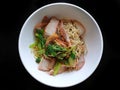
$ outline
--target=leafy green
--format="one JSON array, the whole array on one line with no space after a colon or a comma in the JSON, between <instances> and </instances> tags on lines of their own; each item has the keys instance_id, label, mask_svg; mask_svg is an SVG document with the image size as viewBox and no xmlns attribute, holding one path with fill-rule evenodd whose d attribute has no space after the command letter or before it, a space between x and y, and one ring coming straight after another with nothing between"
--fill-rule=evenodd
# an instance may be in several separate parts
<instances>
[{"instance_id":1,"label":"leafy green","mask_svg":"<svg viewBox=\"0 0 120 90\"><path fill-rule=\"evenodd\" d=\"M33 48L35 45L36 47L36 43L33 43L29 45L29 48Z\"/></svg>"},{"instance_id":2,"label":"leafy green","mask_svg":"<svg viewBox=\"0 0 120 90\"><path fill-rule=\"evenodd\" d=\"M75 54L76 53L72 51L70 56L73 60L74 59L76 58Z\"/></svg>"},{"instance_id":3,"label":"leafy green","mask_svg":"<svg viewBox=\"0 0 120 90\"><path fill-rule=\"evenodd\" d=\"M43 35L44 33L44 29L36 29L36 34L37 32L40 36L40 34Z\"/></svg>"},{"instance_id":4,"label":"leafy green","mask_svg":"<svg viewBox=\"0 0 120 90\"><path fill-rule=\"evenodd\" d=\"M66 48L63 47L56 44L48 44L47 48L46 46L46 50L45 54L48 56L55 57L60 53L62 53L66 51Z\"/></svg>"},{"instance_id":5,"label":"leafy green","mask_svg":"<svg viewBox=\"0 0 120 90\"><path fill-rule=\"evenodd\" d=\"M33 48L34 51L34 48L37 54L36 63L38 63L42 60L41 59L45 52L45 48L43 47L45 47L46 39L44 37L44 30L42 29L36 29L35 36L35 42L28 47ZM38 56L39 56L39 57L38 58Z\"/></svg>"},{"instance_id":6,"label":"leafy green","mask_svg":"<svg viewBox=\"0 0 120 90\"><path fill-rule=\"evenodd\" d=\"M53 75L59 74L58 73L61 66L61 63L57 62L56 63L54 67L54 71Z\"/></svg>"},{"instance_id":7,"label":"leafy green","mask_svg":"<svg viewBox=\"0 0 120 90\"><path fill-rule=\"evenodd\" d=\"M42 49L38 51L39 56L40 55L43 55L45 53L45 49Z\"/></svg>"},{"instance_id":8,"label":"leafy green","mask_svg":"<svg viewBox=\"0 0 120 90\"><path fill-rule=\"evenodd\" d=\"M39 57L37 58L36 59L36 63L39 63L41 60L41 58Z\"/></svg>"},{"instance_id":9,"label":"leafy green","mask_svg":"<svg viewBox=\"0 0 120 90\"><path fill-rule=\"evenodd\" d=\"M42 48L41 43L39 41L37 44L38 49L41 50Z\"/></svg>"},{"instance_id":10,"label":"leafy green","mask_svg":"<svg viewBox=\"0 0 120 90\"><path fill-rule=\"evenodd\" d=\"M71 67L73 64L74 64L76 56L75 57L75 52L72 51L69 58L68 57L68 62Z\"/></svg>"},{"instance_id":11,"label":"leafy green","mask_svg":"<svg viewBox=\"0 0 120 90\"><path fill-rule=\"evenodd\" d=\"M53 48L53 46L49 44L46 49L45 55L46 54L48 56L55 57L57 54Z\"/></svg>"},{"instance_id":12,"label":"leafy green","mask_svg":"<svg viewBox=\"0 0 120 90\"><path fill-rule=\"evenodd\" d=\"M55 44L53 44L52 47L55 51L66 51L66 48L63 47L59 45Z\"/></svg>"},{"instance_id":13,"label":"leafy green","mask_svg":"<svg viewBox=\"0 0 120 90\"><path fill-rule=\"evenodd\" d=\"M59 60L63 60L67 55L66 53L60 53L56 58Z\"/></svg>"},{"instance_id":14,"label":"leafy green","mask_svg":"<svg viewBox=\"0 0 120 90\"><path fill-rule=\"evenodd\" d=\"M39 44L40 48L44 48L45 46L46 39L44 37L44 30L42 29L36 29L35 36L38 41L40 45Z\"/></svg>"}]
</instances>

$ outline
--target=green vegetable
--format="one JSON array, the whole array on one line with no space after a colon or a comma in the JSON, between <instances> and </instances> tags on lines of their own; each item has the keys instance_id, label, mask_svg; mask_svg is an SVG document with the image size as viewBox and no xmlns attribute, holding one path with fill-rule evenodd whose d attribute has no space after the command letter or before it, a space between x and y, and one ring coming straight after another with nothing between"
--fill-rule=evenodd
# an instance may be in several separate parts
<instances>
[{"instance_id":1,"label":"green vegetable","mask_svg":"<svg viewBox=\"0 0 120 90\"><path fill-rule=\"evenodd\" d=\"M53 48L54 47L50 44L49 44L46 49L45 55L46 54L48 56L55 57L57 54Z\"/></svg>"},{"instance_id":2,"label":"green vegetable","mask_svg":"<svg viewBox=\"0 0 120 90\"><path fill-rule=\"evenodd\" d=\"M37 54L37 56L40 56L36 58L36 62L39 63L40 62L42 57L45 52L45 48L44 50L46 39L45 41L44 34L44 30L42 29L36 29L35 36L35 42L28 47L33 48L33 51L35 46L35 50Z\"/></svg>"},{"instance_id":3,"label":"green vegetable","mask_svg":"<svg viewBox=\"0 0 120 90\"><path fill-rule=\"evenodd\" d=\"M52 47L55 51L66 51L66 48L63 47L59 45L55 44L53 44Z\"/></svg>"},{"instance_id":4,"label":"green vegetable","mask_svg":"<svg viewBox=\"0 0 120 90\"><path fill-rule=\"evenodd\" d=\"M69 66L69 64L68 60L64 60L64 64Z\"/></svg>"},{"instance_id":5,"label":"green vegetable","mask_svg":"<svg viewBox=\"0 0 120 90\"><path fill-rule=\"evenodd\" d=\"M39 57L37 58L36 59L36 63L39 63L41 60L41 58Z\"/></svg>"},{"instance_id":6,"label":"green vegetable","mask_svg":"<svg viewBox=\"0 0 120 90\"><path fill-rule=\"evenodd\" d=\"M45 53L45 49L42 49L38 51L39 55L43 55Z\"/></svg>"},{"instance_id":7,"label":"green vegetable","mask_svg":"<svg viewBox=\"0 0 120 90\"><path fill-rule=\"evenodd\" d=\"M41 43L39 42L38 41L37 46L39 49L40 51L42 48Z\"/></svg>"},{"instance_id":8,"label":"green vegetable","mask_svg":"<svg viewBox=\"0 0 120 90\"><path fill-rule=\"evenodd\" d=\"M75 52L71 52L70 56L68 60L69 65L72 66L74 64L76 56L75 57Z\"/></svg>"},{"instance_id":9,"label":"green vegetable","mask_svg":"<svg viewBox=\"0 0 120 90\"><path fill-rule=\"evenodd\" d=\"M40 36L40 34L43 35L44 34L44 30L42 29L36 29L36 34L37 32Z\"/></svg>"},{"instance_id":10,"label":"green vegetable","mask_svg":"<svg viewBox=\"0 0 120 90\"><path fill-rule=\"evenodd\" d=\"M76 58L75 54L76 53L72 51L70 56L73 60L74 59Z\"/></svg>"},{"instance_id":11,"label":"green vegetable","mask_svg":"<svg viewBox=\"0 0 120 90\"><path fill-rule=\"evenodd\" d=\"M40 45L39 44L40 48L44 48L45 46L46 39L44 37L44 30L42 29L36 29L35 36L38 41Z\"/></svg>"},{"instance_id":12,"label":"green vegetable","mask_svg":"<svg viewBox=\"0 0 120 90\"><path fill-rule=\"evenodd\" d=\"M63 60L64 58L67 54L66 53L63 53L59 54L56 58L60 60Z\"/></svg>"},{"instance_id":13,"label":"green vegetable","mask_svg":"<svg viewBox=\"0 0 120 90\"><path fill-rule=\"evenodd\" d=\"M34 43L30 45L29 48L34 48L32 47L36 46L36 43Z\"/></svg>"},{"instance_id":14,"label":"green vegetable","mask_svg":"<svg viewBox=\"0 0 120 90\"><path fill-rule=\"evenodd\" d=\"M46 48L46 52L44 53L48 56L54 57L58 57L56 56L60 53L62 53L66 51L66 48L63 47L56 44L49 44Z\"/></svg>"},{"instance_id":15,"label":"green vegetable","mask_svg":"<svg viewBox=\"0 0 120 90\"><path fill-rule=\"evenodd\" d=\"M57 62L56 63L54 67L54 71L53 75L59 74L58 73L61 66L61 63Z\"/></svg>"}]
</instances>

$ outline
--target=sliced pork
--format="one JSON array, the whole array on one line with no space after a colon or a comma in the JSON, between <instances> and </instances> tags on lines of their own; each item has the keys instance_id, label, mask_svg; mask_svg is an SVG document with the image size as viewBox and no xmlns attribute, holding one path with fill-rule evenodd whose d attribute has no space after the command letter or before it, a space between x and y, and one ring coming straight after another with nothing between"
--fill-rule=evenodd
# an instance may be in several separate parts
<instances>
[{"instance_id":1,"label":"sliced pork","mask_svg":"<svg viewBox=\"0 0 120 90\"><path fill-rule=\"evenodd\" d=\"M75 68L77 70L81 69L85 63L84 55L81 55L79 60L77 62Z\"/></svg>"},{"instance_id":2,"label":"sliced pork","mask_svg":"<svg viewBox=\"0 0 120 90\"><path fill-rule=\"evenodd\" d=\"M43 71L47 71L51 70L54 66L55 62L56 61L51 59L49 60L42 58L41 62L39 64L38 69Z\"/></svg>"},{"instance_id":3,"label":"sliced pork","mask_svg":"<svg viewBox=\"0 0 120 90\"><path fill-rule=\"evenodd\" d=\"M47 24L49 23L50 19L46 16L44 16L41 22L36 24L35 27L34 31L35 33L36 29L44 29Z\"/></svg>"},{"instance_id":4,"label":"sliced pork","mask_svg":"<svg viewBox=\"0 0 120 90\"><path fill-rule=\"evenodd\" d=\"M50 36L56 32L59 21L57 18L54 17L52 18L51 19L47 26L46 25L45 31L46 35Z\"/></svg>"},{"instance_id":5,"label":"sliced pork","mask_svg":"<svg viewBox=\"0 0 120 90\"><path fill-rule=\"evenodd\" d=\"M70 44L70 40L67 32L64 30L63 21L61 20L59 24L59 28L58 32L60 33L61 39L67 42L69 43L67 44Z\"/></svg>"},{"instance_id":6,"label":"sliced pork","mask_svg":"<svg viewBox=\"0 0 120 90\"><path fill-rule=\"evenodd\" d=\"M73 20L73 22L76 27L79 31L79 35L82 36L85 34L85 27L79 22L75 20Z\"/></svg>"},{"instance_id":7,"label":"sliced pork","mask_svg":"<svg viewBox=\"0 0 120 90\"><path fill-rule=\"evenodd\" d=\"M65 72L67 70L67 66L63 65L62 64L59 70L58 74ZM48 73L51 75L53 75L54 71L52 68Z\"/></svg>"}]
</instances>

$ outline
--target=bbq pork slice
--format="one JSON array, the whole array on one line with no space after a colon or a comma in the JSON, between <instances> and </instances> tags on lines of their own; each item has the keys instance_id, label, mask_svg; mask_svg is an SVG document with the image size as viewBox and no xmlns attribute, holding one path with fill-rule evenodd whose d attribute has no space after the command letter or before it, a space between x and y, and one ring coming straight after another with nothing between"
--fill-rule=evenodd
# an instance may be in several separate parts
<instances>
[{"instance_id":1,"label":"bbq pork slice","mask_svg":"<svg viewBox=\"0 0 120 90\"><path fill-rule=\"evenodd\" d=\"M52 17L50 21L46 27L45 30L45 34L48 36L50 36L56 32L59 21L57 18L53 17Z\"/></svg>"},{"instance_id":2,"label":"bbq pork slice","mask_svg":"<svg viewBox=\"0 0 120 90\"><path fill-rule=\"evenodd\" d=\"M37 23L34 28L35 28L34 31L35 34L36 30L37 29L44 29L49 22L51 20L46 16L44 16L41 22Z\"/></svg>"},{"instance_id":3,"label":"bbq pork slice","mask_svg":"<svg viewBox=\"0 0 120 90\"><path fill-rule=\"evenodd\" d=\"M49 60L48 60L44 58L42 58L40 63L39 64L38 69L42 71L48 71L52 69L53 69L55 62L56 61L51 59Z\"/></svg>"},{"instance_id":4,"label":"bbq pork slice","mask_svg":"<svg viewBox=\"0 0 120 90\"><path fill-rule=\"evenodd\" d=\"M77 70L79 70L84 66L85 62L84 55L81 55L79 60L78 60L76 65L75 68Z\"/></svg>"},{"instance_id":5,"label":"bbq pork slice","mask_svg":"<svg viewBox=\"0 0 120 90\"><path fill-rule=\"evenodd\" d=\"M67 71L67 66L63 65L62 64L57 74L60 74L66 71ZM48 74L53 75L54 71L52 68L48 73Z\"/></svg>"},{"instance_id":6,"label":"bbq pork slice","mask_svg":"<svg viewBox=\"0 0 120 90\"><path fill-rule=\"evenodd\" d=\"M69 46L70 44L70 39L68 34L65 30L63 25L63 21L61 20L59 24L59 28L58 32L59 32L62 40L68 43Z\"/></svg>"},{"instance_id":7,"label":"bbq pork slice","mask_svg":"<svg viewBox=\"0 0 120 90\"><path fill-rule=\"evenodd\" d=\"M84 35L86 30L84 29L86 28L82 25L83 24L75 20L73 20L73 22L76 27L79 31L79 35L82 36Z\"/></svg>"}]
</instances>

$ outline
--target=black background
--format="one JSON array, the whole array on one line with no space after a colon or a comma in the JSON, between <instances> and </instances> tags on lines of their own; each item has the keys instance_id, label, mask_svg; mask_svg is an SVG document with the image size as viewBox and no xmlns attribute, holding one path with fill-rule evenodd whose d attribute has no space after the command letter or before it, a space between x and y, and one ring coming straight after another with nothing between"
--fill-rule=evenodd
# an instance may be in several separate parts
<instances>
[{"instance_id":1,"label":"black background","mask_svg":"<svg viewBox=\"0 0 120 90\"><path fill-rule=\"evenodd\" d=\"M118 0L15 0L17 1L9 0L5 0L2 2L0 2L0 21L1 25L0 26L0 90L8 90L13 89L19 90L17 89L26 90L55 89L55 88L47 86L41 83L40 83L31 77L22 64L19 56L18 47L18 40L19 34L23 24L28 17L32 13L39 8L47 4L55 2L66 2L74 4L79 6L86 10L95 18L99 25L100 26L104 41L104 49L102 58L100 63L98 67L94 73L85 81L79 84L72 87L66 88L69 89L89 90L98 89L102 89L100 90L112 88L110 89L115 89L119 88L118 84L120 79L120 69L119 65L120 57L120 32L119 34L120 28L120 1Z\"/></svg>"}]
</instances>

